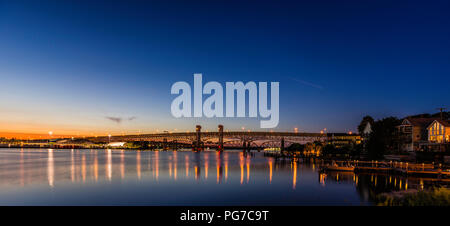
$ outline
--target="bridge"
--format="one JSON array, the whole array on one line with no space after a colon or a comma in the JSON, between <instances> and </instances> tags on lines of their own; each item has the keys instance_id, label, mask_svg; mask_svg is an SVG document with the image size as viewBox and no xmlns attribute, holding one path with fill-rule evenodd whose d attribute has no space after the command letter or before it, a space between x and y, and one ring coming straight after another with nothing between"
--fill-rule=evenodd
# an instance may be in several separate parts
<instances>
[{"instance_id":1,"label":"bridge","mask_svg":"<svg viewBox=\"0 0 450 226\"><path fill-rule=\"evenodd\" d=\"M321 133L289 132L268 132L256 131L252 132L238 131L224 131L223 125L218 125L218 132L202 132L200 125L196 125L196 132L170 132L150 134L133 135L113 136L109 137L107 136L92 138L89 139L96 142L133 142L146 141L156 143L178 144L184 147L202 148L207 147L222 149L227 148L257 148L278 147L282 149L294 143L304 144L317 141L322 143L330 140L336 134L328 133L327 134ZM353 137L358 135L348 135ZM340 135L348 136L341 133Z\"/></svg>"}]
</instances>

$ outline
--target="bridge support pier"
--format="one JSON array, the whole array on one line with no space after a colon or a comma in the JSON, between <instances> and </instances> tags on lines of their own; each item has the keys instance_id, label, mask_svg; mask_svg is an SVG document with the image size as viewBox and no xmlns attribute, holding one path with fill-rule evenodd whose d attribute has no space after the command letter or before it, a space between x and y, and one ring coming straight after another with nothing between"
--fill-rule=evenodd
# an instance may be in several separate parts
<instances>
[{"instance_id":1,"label":"bridge support pier","mask_svg":"<svg viewBox=\"0 0 450 226\"><path fill-rule=\"evenodd\" d=\"M167 138L164 138L163 141L163 150L167 150L168 148L167 142Z\"/></svg>"},{"instance_id":2,"label":"bridge support pier","mask_svg":"<svg viewBox=\"0 0 450 226\"><path fill-rule=\"evenodd\" d=\"M173 140L172 142L173 144L173 148L174 150L178 150L177 140Z\"/></svg>"},{"instance_id":3,"label":"bridge support pier","mask_svg":"<svg viewBox=\"0 0 450 226\"><path fill-rule=\"evenodd\" d=\"M201 143L201 127L202 126L198 125L196 127L196 141L194 143L194 147L195 151L200 151L202 150Z\"/></svg>"},{"instance_id":4,"label":"bridge support pier","mask_svg":"<svg viewBox=\"0 0 450 226\"><path fill-rule=\"evenodd\" d=\"M223 127L224 129L223 125L219 125L218 128L219 135L218 142L218 151L222 151L224 149L223 134Z\"/></svg>"},{"instance_id":5,"label":"bridge support pier","mask_svg":"<svg viewBox=\"0 0 450 226\"><path fill-rule=\"evenodd\" d=\"M243 144L243 148L244 152L250 151L251 147L251 141L245 141L244 139Z\"/></svg>"},{"instance_id":6,"label":"bridge support pier","mask_svg":"<svg viewBox=\"0 0 450 226\"><path fill-rule=\"evenodd\" d=\"M283 136L281 140L281 145L280 150L283 151L284 151L285 147L285 141Z\"/></svg>"}]
</instances>

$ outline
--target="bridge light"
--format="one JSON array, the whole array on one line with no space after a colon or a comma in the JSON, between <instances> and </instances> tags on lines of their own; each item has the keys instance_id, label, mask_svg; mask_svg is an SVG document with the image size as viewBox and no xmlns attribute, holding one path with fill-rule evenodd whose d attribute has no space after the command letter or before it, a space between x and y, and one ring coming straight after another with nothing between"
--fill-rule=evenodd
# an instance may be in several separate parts
<instances>
[{"instance_id":1,"label":"bridge light","mask_svg":"<svg viewBox=\"0 0 450 226\"><path fill-rule=\"evenodd\" d=\"M322 130L321 129L320 134L323 134L325 132Z\"/></svg>"},{"instance_id":2,"label":"bridge light","mask_svg":"<svg viewBox=\"0 0 450 226\"><path fill-rule=\"evenodd\" d=\"M242 127L242 130L245 130L245 127Z\"/></svg>"}]
</instances>

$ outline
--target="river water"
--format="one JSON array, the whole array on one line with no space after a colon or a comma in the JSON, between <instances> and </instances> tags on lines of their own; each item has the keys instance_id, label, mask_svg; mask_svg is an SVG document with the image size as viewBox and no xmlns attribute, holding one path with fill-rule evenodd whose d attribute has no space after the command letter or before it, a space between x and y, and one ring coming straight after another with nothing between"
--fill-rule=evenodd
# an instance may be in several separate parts
<instances>
[{"instance_id":1,"label":"river water","mask_svg":"<svg viewBox=\"0 0 450 226\"><path fill-rule=\"evenodd\" d=\"M266 157L261 153L245 154L240 150L219 152L213 151L195 152L187 151L153 151L66 149L25 149L5 148L0 150L0 205L374 205L373 197L382 192L413 189L420 189L434 182L416 178L407 178L389 175L342 173L320 173L319 166L313 159L305 160L301 163L282 162Z\"/></svg>"}]
</instances>

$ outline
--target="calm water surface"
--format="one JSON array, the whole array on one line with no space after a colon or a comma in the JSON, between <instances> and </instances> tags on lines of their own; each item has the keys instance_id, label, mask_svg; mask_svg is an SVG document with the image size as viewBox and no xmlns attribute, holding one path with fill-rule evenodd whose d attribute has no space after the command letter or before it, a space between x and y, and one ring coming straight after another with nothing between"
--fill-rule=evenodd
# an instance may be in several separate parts
<instances>
[{"instance_id":1,"label":"calm water surface","mask_svg":"<svg viewBox=\"0 0 450 226\"><path fill-rule=\"evenodd\" d=\"M428 184L424 180L383 175L344 173L332 173L324 174L319 172L319 165L312 160L306 160L302 163L276 162L271 158L264 157L262 153L244 155L241 151L227 151L220 153L213 151L207 151L196 153L188 151L155 151L55 149L6 149L0 149L0 205L373 205L372 197L380 192L420 188Z\"/></svg>"}]
</instances>

